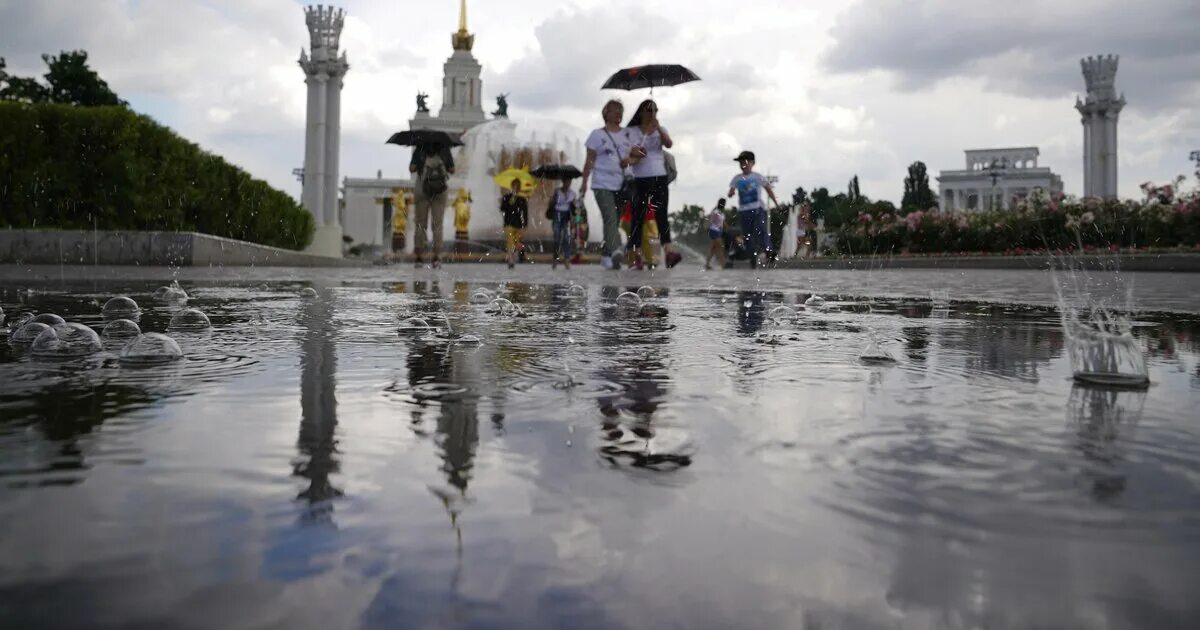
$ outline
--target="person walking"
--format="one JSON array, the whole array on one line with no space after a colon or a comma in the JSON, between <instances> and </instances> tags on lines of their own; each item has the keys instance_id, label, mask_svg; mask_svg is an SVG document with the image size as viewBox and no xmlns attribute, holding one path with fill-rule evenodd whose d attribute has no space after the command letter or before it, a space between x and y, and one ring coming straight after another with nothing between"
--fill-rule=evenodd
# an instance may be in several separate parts
<instances>
[{"instance_id":1,"label":"person walking","mask_svg":"<svg viewBox=\"0 0 1200 630\"><path fill-rule=\"evenodd\" d=\"M443 223L447 202L448 180L454 172L454 163L449 146L442 144L420 145L414 148L408 171L414 175L415 235L414 250L416 267L423 266L423 256L427 246L429 225L432 221L433 244L431 264L435 269L441 266L440 253L443 242Z\"/></svg>"},{"instance_id":2,"label":"person walking","mask_svg":"<svg viewBox=\"0 0 1200 630\"><path fill-rule=\"evenodd\" d=\"M553 214L553 254L552 269L556 268L560 258L566 269L570 270L570 259L572 251L573 233L573 212L577 197L576 191L570 189L571 177L563 177L561 188L556 190L553 197L550 210Z\"/></svg>"},{"instance_id":3,"label":"person walking","mask_svg":"<svg viewBox=\"0 0 1200 630\"><path fill-rule=\"evenodd\" d=\"M603 127L592 131L585 142L586 157L581 179L579 197L585 197L590 183L593 194L601 213L603 234L601 253L601 265L606 268L619 269L622 261L622 248L619 227L619 212L623 194L631 195L631 182L627 184L625 175L628 171L630 146L621 126L624 110L623 104L616 100L609 100L602 109Z\"/></svg>"},{"instance_id":4,"label":"person walking","mask_svg":"<svg viewBox=\"0 0 1200 630\"><path fill-rule=\"evenodd\" d=\"M726 200L722 198L718 200L717 205L710 214L708 218L709 223L708 232L710 240L710 246L704 267L707 271L712 269L711 263L714 257L718 260L722 269L726 264L724 233L725 212Z\"/></svg>"},{"instance_id":5,"label":"person walking","mask_svg":"<svg viewBox=\"0 0 1200 630\"><path fill-rule=\"evenodd\" d=\"M751 268L758 268L758 255L761 251L770 257L772 251L767 213L762 201L761 195L764 190L777 207L779 205L773 191L765 177L753 171L755 164L755 154L750 151L742 151L735 159L741 167L741 172L731 180L728 197L738 196L739 206L738 210L747 249L750 259Z\"/></svg>"},{"instance_id":6,"label":"person walking","mask_svg":"<svg viewBox=\"0 0 1200 630\"><path fill-rule=\"evenodd\" d=\"M509 190L505 192L502 198L500 209L503 217L506 251L506 261L509 269L513 269L517 260L518 252L521 246L522 234L529 221L527 200L519 194L521 185L520 179L514 179Z\"/></svg>"},{"instance_id":7,"label":"person walking","mask_svg":"<svg viewBox=\"0 0 1200 630\"><path fill-rule=\"evenodd\" d=\"M631 232L628 246L636 265L640 267L640 254L635 251L641 242L643 220L650 208L654 207L659 235L664 251L664 259L668 268L675 266L682 258L672 243L668 214L668 174L664 150L673 147L673 140L665 128L660 125L657 115L659 109L653 100L645 100L640 105L626 127L625 134L630 145L630 157L635 184Z\"/></svg>"}]
</instances>

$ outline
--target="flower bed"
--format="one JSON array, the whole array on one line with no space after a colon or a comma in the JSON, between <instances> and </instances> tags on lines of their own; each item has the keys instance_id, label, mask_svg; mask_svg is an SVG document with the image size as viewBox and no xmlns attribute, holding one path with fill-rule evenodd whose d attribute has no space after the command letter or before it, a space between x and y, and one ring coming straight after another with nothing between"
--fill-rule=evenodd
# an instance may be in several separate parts
<instances>
[{"instance_id":1,"label":"flower bed","mask_svg":"<svg viewBox=\"0 0 1200 630\"><path fill-rule=\"evenodd\" d=\"M1021 200L1014 209L982 211L917 211L906 214L863 212L836 232L838 250L845 254L940 254L969 255L984 253L1020 255L1041 252L1109 251L1183 248L1187 250L1200 248L1200 193L1177 194L1182 178L1166 186L1142 185L1145 199L1141 201L1052 196L1036 193Z\"/></svg>"}]
</instances>

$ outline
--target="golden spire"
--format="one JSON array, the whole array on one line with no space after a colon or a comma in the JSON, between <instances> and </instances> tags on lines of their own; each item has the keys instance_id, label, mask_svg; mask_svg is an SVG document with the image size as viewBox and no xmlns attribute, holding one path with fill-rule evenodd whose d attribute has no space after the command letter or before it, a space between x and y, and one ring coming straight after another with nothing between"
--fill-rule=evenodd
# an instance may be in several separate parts
<instances>
[{"instance_id":1,"label":"golden spire","mask_svg":"<svg viewBox=\"0 0 1200 630\"><path fill-rule=\"evenodd\" d=\"M474 37L467 31L467 21L466 0L460 0L460 6L459 27L457 32L452 35L452 43L455 50L459 50L470 51L473 45L473 41Z\"/></svg>"}]
</instances>

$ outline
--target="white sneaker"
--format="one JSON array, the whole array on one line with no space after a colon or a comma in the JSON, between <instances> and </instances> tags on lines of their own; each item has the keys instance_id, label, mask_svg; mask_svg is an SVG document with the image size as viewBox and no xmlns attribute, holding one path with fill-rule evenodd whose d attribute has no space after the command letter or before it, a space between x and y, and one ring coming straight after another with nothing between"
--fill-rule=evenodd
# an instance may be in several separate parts
<instances>
[{"instance_id":1,"label":"white sneaker","mask_svg":"<svg viewBox=\"0 0 1200 630\"><path fill-rule=\"evenodd\" d=\"M602 256L600 259L600 263L603 269L613 269L613 260L611 256Z\"/></svg>"}]
</instances>

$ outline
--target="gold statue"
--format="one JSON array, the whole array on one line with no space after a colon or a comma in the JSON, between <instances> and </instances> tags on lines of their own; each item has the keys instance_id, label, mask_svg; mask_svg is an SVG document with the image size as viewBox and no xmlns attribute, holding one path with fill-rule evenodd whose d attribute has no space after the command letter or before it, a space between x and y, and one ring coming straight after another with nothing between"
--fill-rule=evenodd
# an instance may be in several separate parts
<instances>
[{"instance_id":1,"label":"gold statue","mask_svg":"<svg viewBox=\"0 0 1200 630\"><path fill-rule=\"evenodd\" d=\"M461 187L453 204L456 246L456 250L460 253L467 253L468 229L471 213L471 209L470 204L472 200L470 193Z\"/></svg>"},{"instance_id":2,"label":"gold statue","mask_svg":"<svg viewBox=\"0 0 1200 630\"><path fill-rule=\"evenodd\" d=\"M405 248L405 240L407 224L408 205L407 192L402 189L398 189L395 193L392 199L393 214L392 219L393 236L392 245L393 252L402 252Z\"/></svg>"}]
</instances>

